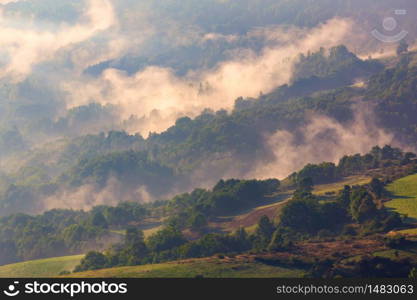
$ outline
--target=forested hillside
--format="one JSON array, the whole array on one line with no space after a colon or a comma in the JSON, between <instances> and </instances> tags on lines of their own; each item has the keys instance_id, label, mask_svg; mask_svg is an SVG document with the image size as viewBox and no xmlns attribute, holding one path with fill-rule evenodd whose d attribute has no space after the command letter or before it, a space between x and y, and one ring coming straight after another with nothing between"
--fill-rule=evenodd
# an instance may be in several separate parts
<instances>
[{"instance_id":1,"label":"forested hillside","mask_svg":"<svg viewBox=\"0 0 417 300\"><path fill-rule=\"evenodd\" d=\"M334 236L342 234L359 235L369 235L407 227L401 215L385 208L384 201L389 195L384 186L392 181L417 172L416 154L387 146L381 148L376 146L367 155L344 156L337 165L329 162L317 165L309 164L281 182L276 179L262 180L221 180L211 189L198 188L189 193L179 194L167 200L143 204L123 202L115 206L98 205L87 211L65 210L51 210L37 216L18 214L0 218L0 237L2 264L34 259L76 254L93 250L80 265L79 271L97 268L142 264L194 257L206 257L218 253L239 253L251 250L274 249L286 249L293 243L307 240L315 236ZM341 190L334 190L323 197L312 192L315 185L341 182L350 176L365 175L373 178L369 184L346 186ZM241 227L228 229L221 225L231 216L244 215L250 210L255 216L245 223L247 228ZM270 204L278 205L273 207L271 220L265 216L257 216L257 209ZM151 228L151 232L145 237L142 231ZM258 223L259 229L247 231ZM96 251L107 249L103 254Z\"/></svg>"},{"instance_id":2,"label":"forested hillside","mask_svg":"<svg viewBox=\"0 0 417 300\"><path fill-rule=\"evenodd\" d=\"M71 255L85 255L75 271L154 264L189 259L208 259L210 263L230 259L237 265L247 260L249 273L279 265L283 271L312 277L407 276L417 264L412 253L416 241L407 234L415 231L412 183L416 172L417 114L417 76L416 27L417 5L414 0L110 0L1 0L0 117L0 264ZM52 269L68 272L56 266L57 260L51 259ZM351 256L344 251L345 246L355 255Z\"/></svg>"},{"instance_id":3,"label":"forested hillside","mask_svg":"<svg viewBox=\"0 0 417 300\"><path fill-rule=\"evenodd\" d=\"M222 177L245 177L258 176L255 171L258 166L267 166L266 161L276 159L268 139L277 132L284 131L293 132L293 139L289 141L283 140L285 147L315 143L324 138L330 139L336 145L343 142L343 136L333 134L338 125L356 130L354 123L360 124L362 132L379 130L375 134L385 131L392 137L381 142L411 145L417 141L415 114L417 110L414 83L417 77L414 52L403 54L395 67L384 69L380 61L364 61L351 54L344 46L329 49L329 56L322 50L301 58L296 67L300 73L292 84L279 87L270 94L261 95L258 99L237 99L233 112L207 110L195 118L183 117L178 119L174 126L159 134L154 133L147 138L118 131L78 137L62 141L60 145L43 147L30 154L28 160L13 173L3 174L1 195L2 215L17 212L37 212L48 206L41 199L46 198L51 200L49 207L65 207L63 197L81 198L88 203L84 196L79 195L80 188L87 186L89 190L104 191L125 201L160 199L176 190L185 191L197 186L209 186ZM330 118L333 129L321 128L307 141L302 130L311 123L311 113ZM316 160L310 161L300 157L289 170L283 169L266 176L285 176L304 164L321 162ZM369 150L372 145L372 136L370 146L362 145L362 137L358 136L357 142L359 149ZM366 83L364 87L349 86L359 77ZM116 186L106 190L112 180ZM340 154L352 154L351 150L344 152ZM143 192L135 193L140 188ZM367 116L363 115L365 109Z\"/></svg>"}]
</instances>

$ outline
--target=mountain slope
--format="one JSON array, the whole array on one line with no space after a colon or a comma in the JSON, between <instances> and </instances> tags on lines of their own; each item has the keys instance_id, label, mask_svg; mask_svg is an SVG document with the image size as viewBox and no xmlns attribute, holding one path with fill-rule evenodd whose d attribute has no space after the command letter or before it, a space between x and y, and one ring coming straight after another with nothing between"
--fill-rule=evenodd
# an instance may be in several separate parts
<instances>
[{"instance_id":1,"label":"mountain slope","mask_svg":"<svg viewBox=\"0 0 417 300\"><path fill-rule=\"evenodd\" d=\"M275 266L269 266L244 257L228 258L221 259L216 257L211 258L195 259L159 264L148 265L129 267L124 267L74 273L65 277L82 278L88 277L93 278L193 278L197 277L216 278L287 278L302 277L305 271L301 269Z\"/></svg>"},{"instance_id":2,"label":"mountain slope","mask_svg":"<svg viewBox=\"0 0 417 300\"><path fill-rule=\"evenodd\" d=\"M411 175L400 179L387 186L387 190L391 192L393 199L385 204L387 207L391 208L399 213L408 216L407 221L411 223L417 224L417 175Z\"/></svg>"},{"instance_id":3,"label":"mountain slope","mask_svg":"<svg viewBox=\"0 0 417 300\"><path fill-rule=\"evenodd\" d=\"M66 271L71 272L79 263L84 256L85 255L77 255L75 256L55 257L46 259L36 260L1 266L0 267L0 278L34 278L57 277L61 273Z\"/></svg>"}]
</instances>

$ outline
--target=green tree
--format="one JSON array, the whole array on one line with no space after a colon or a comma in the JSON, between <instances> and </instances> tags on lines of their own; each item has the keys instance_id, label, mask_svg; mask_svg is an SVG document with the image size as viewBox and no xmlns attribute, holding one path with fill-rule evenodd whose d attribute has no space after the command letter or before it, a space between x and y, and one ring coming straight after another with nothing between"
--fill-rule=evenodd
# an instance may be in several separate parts
<instances>
[{"instance_id":1,"label":"green tree","mask_svg":"<svg viewBox=\"0 0 417 300\"><path fill-rule=\"evenodd\" d=\"M366 220L374 217L377 211L377 208L373 200L373 198L365 188L361 187L353 192L350 207L350 213L353 219L358 222L362 222Z\"/></svg>"},{"instance_id":2,"label":"green tree","mask_svg":"<svg viewBox=\"0 0 417 300\"><path fill-rule=\"evenodd\" d=\"M302 177L297 180L297 190L309 193L313 191L314 184L313 183L313 179L310 177Z\"/></svg>"},{"instance_id":3,"label":"green tree","mask_svg":"<svg viewBox=\"0 0 417 300\"><path fill-rule=\"evenodd\" d=\"M320 208L317 200L310 198L296 198L296 197L286 205L282 210L280 220L280 224L281 226L290 228L298 232L307 233L314 233L322 227L323 221L320 214Z\"/></svg>"},{"instance_id":4,"label":"green tree","mask_svg":"<svg viewBox=\"0 0 417 300\"><path fill-rule=\"evenodd\" d=\"M206 217L202 214L200 213L196 213L191 216L190 223L191 229L195 231L200 231L204 229L207 225L207 221Z\"/></svg>"},{"instance_id":5,"label":"green tree","mask_svg":"<svg viewBox=\"0 0 417 300\"><path fill-rule=\"evenodd\" d=\"M148 238L147 243L149 249L154 252L158 252L171 249L177 247L181 246L187 242L181 231L172 226L168 226L152 235Z\"/></svg>"},{"instance_id":6,"label":"green tree","mask_svg":"<svg viewBox=\"0 0 417 300\"><path fill-rule=\"evenodd\" d=\"M373 178L370 184L371 191L375 194L377 198L381 198L384 195L385 191L384 185L379 179L375 178Z\"/></svg>"},{"instance_id":7,"label":"green tree","mask_svg":"<svg viewBox=\"0 0 417 300\"><path fill-rule=\"evenodd\" d=\"M241 227L235 231L233 235L233 236L235 243L235 247L234 245L235 251L245 251L250 249L251 247L251 242L248 235L246 231L243 227Z\"/></svg>"},{"instance_id":8,"label":"green tree","mask_svg":"<svg viewBox=\"0 0 417 300\"><path fill-rule=\"evenodd\" d=\"M103 212L97 211L95 212L94 212L92 217L91 220L91 225L94 226L104 228L108 228L108 224L106 219L102 213Z\"/></svg>"},{"instance_id":9,"label":"green tree","mask_svg":"<svg viewBox=\"0 0 417 300\"><path fill-rule=\"evenodd\" d=\"M273 233L270 244L268 245L268 249L271 251L276 251L288 249L292 244L291 238L292 234L288 229L282 227L278 227L276 231Z\"/></svg>"},{"instance_id":10,"label":"green tree","mask_svg":"<svg viewBox=\"0 0 417 300\"><path fill-rule=\"evenodd\" d=\"M126 260L128 265L136 265L141 263L145 259L148 254L148 249L145 243L144 239L144 235L142 231L130 226L126 231L125 240L125 245L123 250L123 254Z\"/></svg>"},{"instance_id":11,"label":"green tree","mask_svg":"<svg viewBox=\"0 0 417 300\"><path fill-rule=\"evenodd\" d=\"M75 272L79 272L87 270L93 270L105 268L107 265L107 259L105 255L99 252L95 251L91 251L86 254L86 255L81 261L79 265L74 269Z\"/></svg>"},{"instance_id":12,"label":"green tree","mask_svg":"<svg viewBox=\"0 0 417 300\"><path fill-rule=\"evenodd\" d=\"M256 240L256 247L259 248L265 248L270 242L272 235L273 234L275 230L275 226L274 225L268 217L264 215L265 216L262 216L258 222L257 227L255 232Z\"/></svg>"},{"instance_id":13,"label":"green tree","mask_svg":"<svg viewBox=\"0 0 417 300\"><path fill-rule=\"evenodd\" d=\"M338 200L338 201L342 207L347 208L349 207L350 203L351 192L351 188L349 185L345 185L344 188L339 195Z\"/></svg>"}]
</instances>

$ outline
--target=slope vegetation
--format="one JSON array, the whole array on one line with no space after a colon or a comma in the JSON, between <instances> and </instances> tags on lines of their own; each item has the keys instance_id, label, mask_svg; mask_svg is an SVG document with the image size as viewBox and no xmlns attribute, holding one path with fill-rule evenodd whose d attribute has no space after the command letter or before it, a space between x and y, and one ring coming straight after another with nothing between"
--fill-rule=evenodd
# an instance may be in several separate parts
<instances>
[{"instance_id":1,"label":"slope vegetation","mask_svg":"<svg viewBox=\"0 0 417 300\"><path fill-rule=\"evenodd\" d=\"M408 216L407 221L413 223L417 223L417 173L397 180L388 186L387 189L391 192L393 196L393 200L386 203L386 207L392 208L401 214Z\"/></svg>"},{"instance_id":2,"label":"slope vegetation","mask_svg":"<svg viewBox=\"0 0 417 300\"><path fill-rule=\"evenodd\" d=\"M197 277L220 278L290 278L301 277L305 271L297 269L269 265L254 261L248 257L242 256L234 258L225 257L225 258L214 257L198 259L192 259L166 263L105 269L70 274L71 277L80 278L90 277L101 278L190 278Z\"/></svg>"},{"instance_id":3,"label":"slope vegetation","mask_svg":"<svg viewBox=\"0 0 417 300\"><path fill-rule=\"evenodd\" d=\"M68 256L51 258L24 262L2 266L0 266L0 278L21 277L19 278L40 277L54 277L58 276L61 272L66 271L72 271L74 268L80 261L83 257L83 255L76 255L74 256Z\"/></svg>"}]
</instances>

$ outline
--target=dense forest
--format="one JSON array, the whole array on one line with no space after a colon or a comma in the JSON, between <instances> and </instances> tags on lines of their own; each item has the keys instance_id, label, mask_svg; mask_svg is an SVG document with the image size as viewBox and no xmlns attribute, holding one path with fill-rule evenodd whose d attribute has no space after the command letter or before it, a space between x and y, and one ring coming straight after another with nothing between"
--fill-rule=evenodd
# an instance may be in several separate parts
<instances>
[{"instance_id":1,"label":"dense forest","mask_svg":"<svg viewBox=\"0 0 417 300\"><path fill-rule=\"evenodd\" d=\"M225 181L221 180L212 190L196 189L192 193L179 195L170 200L146 204L139 204L132 202L123 202L115 206L96 206L87 212L83 211L57 209L48 211L41 215L33 216L22 214L14 214L0 219L1 264L17 261L78 253L92 249L103 248L121 238L109 229L118 230L143 223L146 218L153 217L167 217L165 222L170 226L180 229L188 227L198 230L202 230L209 219L216 216L239 211L256 206L265 202L265 197L270 196L279 189L279 180L258 181L254 180L231 180Z\"/></svg>"},{"instance_id":2,"label":"dense forest","mask_svg":"<svg viewBox=\"0 0 417 300\"><path fill-rule=\"evenodd\" d=\"M107 267L153 263L192 257L204 257L219 253L242 253L250 250L255 251L286 249L296 242L304 241L316 236L369 235L404 227L403 216L386 209L380 202L389 195L383 186L390 180L417 172L416 155L390 146L379 147L375 146L368 154L341 157L339 164L325 163L317 165L309 164L281 182L277 179L261 180L221 180L210 190L198 188L189 193L176 195L170 199L146 204L123 202L115 206L95 206L90 211L62 210L51 210L37 216L16 214L0 218L0 243L2 247L2 264L18 261L62 255L75 254L92 250L77 269L79 271ZM242 228L231 234L217 231L212 225L220 217L236 214L276 201L282 193L294 189L292 199L280 211L278 224L265 216L261 218L255 233L248 233ZM332 183L345 177L370 171L399 167L398 175L390 171L380 179L374 178L369 184L360 186L345 186L338 195L333 195L326 201L312 193L315 184ZM140 227L154 219L163 220L161 229L145 239ZM184 235L185 231L191 233L191 237ZM105 250L103 255L98 249ZM119 233L126 230L125 234Z\"/></svg>"},{"instance_id":3,"label":"dense forest","mask_svg":"<svg viewBox=\"0 0 417 300\"><path fill-rule=\"evenodd\" d=\"M13 173L4 173L0 180L0 203L2 215L17 212L41 212L44 205L40 199L52 197L60 205L60 193L65 190L75 193L84 185L91 185L93 190L101 191L111 179L121 183L124 191L114 195L125 201L131 201L136 198L159 199L169 195L174 190L186 191L200 185L198 181L206 181L208 186L213 184L221 177L250 177L255 167L266 160L274 158L265 136L270 136L281 130L295 132L292 144L304 144L303 129L309 122L307 116L311 111L330 118L344 126L350 126L358 118L357 105L373 105L374 126L395 134L394 143L411 144L416 141L416 125L414 115L416 110L414 53L403 53L396 67L384 69L380 62L372 60L361 60L348 51L344 46L329 49L329 57L324 50L301 57L298 67L299 73L292 84L279 87L270 94L262 95L257 99L237 99L233 112L207 110L195 118L183 117L178 119L174 126L159 134L154 133L145 138L138 134L130 135L123 131L114 131L71 138L30 153L24 164ZM24 140L15 132L8 132L8 147L24 149ZM353 84L358 75L368 81L365 88L346 85ZM325 129L322 134L337 143L339 138ZM135 194L130 193L142 187L146 190L146 197ZM96 111L100 107L90 106L89 110ZM305 73L304 68L309 69L312 73Z\"/></svg>"},{"instance_id":4,"label":"dense forest","mask_svg":"<svg viewBox=\"0 0 417 300\"><path fill-rule=\"evenodd\" d=\"M323 202L320 198L311 193L313 186L312 181L300 180L292 198L281 210L278 224L265 216L260 218L253 233L247 233L243 227L230 234L208 233L202 230L207 225L206 214L193 217L191 222L186 225L201 233L200 238L195 240L189 240L183 235L184 223L171 221L162 229L145 239L143 232L133 227L127 228L124 241L102 252L93 251L88 253L76 268L75 272L123 266L128 266L153 263L190 258L198 258L216 255L220 258L249 252L253 254L269 252L291 252L297 243L310 240L331 239L335 237L346 238L372 236L405 226L402 216L381 206L381 201L388 193L380 180L374 178L370 184L361 186L345 186L336 197L334 201ZM335 267L338 262L337 258L320 261L313 261L306 257L294 259L281 259L275 263L289 266L306 268L310 277L364 276L407 277L417 264L410 261L394 261L387 259L370 259L364 256L347 272L341 267ZM399 249L408 243L414 243L403 238L380 238L385 244L394 249ZM187 204L182 201L185 197L175 198L168 203L168 207L181 206L182 211L188 211ZM224 188L234 186L223 182L218 183ZM195 190L189 197L199 193ZM374 269L375 264L381 264L378 268ZM217 186L212 190L216 193ZM185 217L183 212L180 217Z\"/></svg>"},{"instance_id":5,"label":"dense forest","mask_svg":"<svg viewBox=\"0 0 417 300\"><path fill-rule=\"evenodd\" d=\"M75 272L120 266L136 266L190 258L248 256L267 265L301 268L310 277L405 277L415 273L416 260L401 259L400 250L415 246L415 240L390 235L391 231L413 229L408 216L387 205L393 196L387 187L397 180L417 173L417 53L415 49L417 4L411 0L170 0L158 1L136 0L19 0L1 2L2 24L0 34L3 42L0 63L0 265L35 259L86 253ZM311 257L304 251L316 243L347 243L359 240L358 248L374 247L394 252L394 257L359 256L348 261L343 253L333 252L324 259ZM406 38L395 43L384 43L372 35L373 30L407 32ZM387 30L386 19L395 16L395 29Z\"/></svg>"},{"instance_id":6,"label":"dense forest","mask_svg":"<svg viewBox=\"0 0 417 300\"><path fill-rule=\"evenodd\" d=\"M147 207L133 203L121 203L115 207L99 206L88 212L71 210L50 210L41 215L35 216L31 216L23 214L17 214L1 218L0 225L1 264L32 259L74 254L94 249L102 249L121 239L107 229L110 227L117 228L125 226L132 222L139 222L147 216L149 212Z\"/></svg>"}]
</instances>

